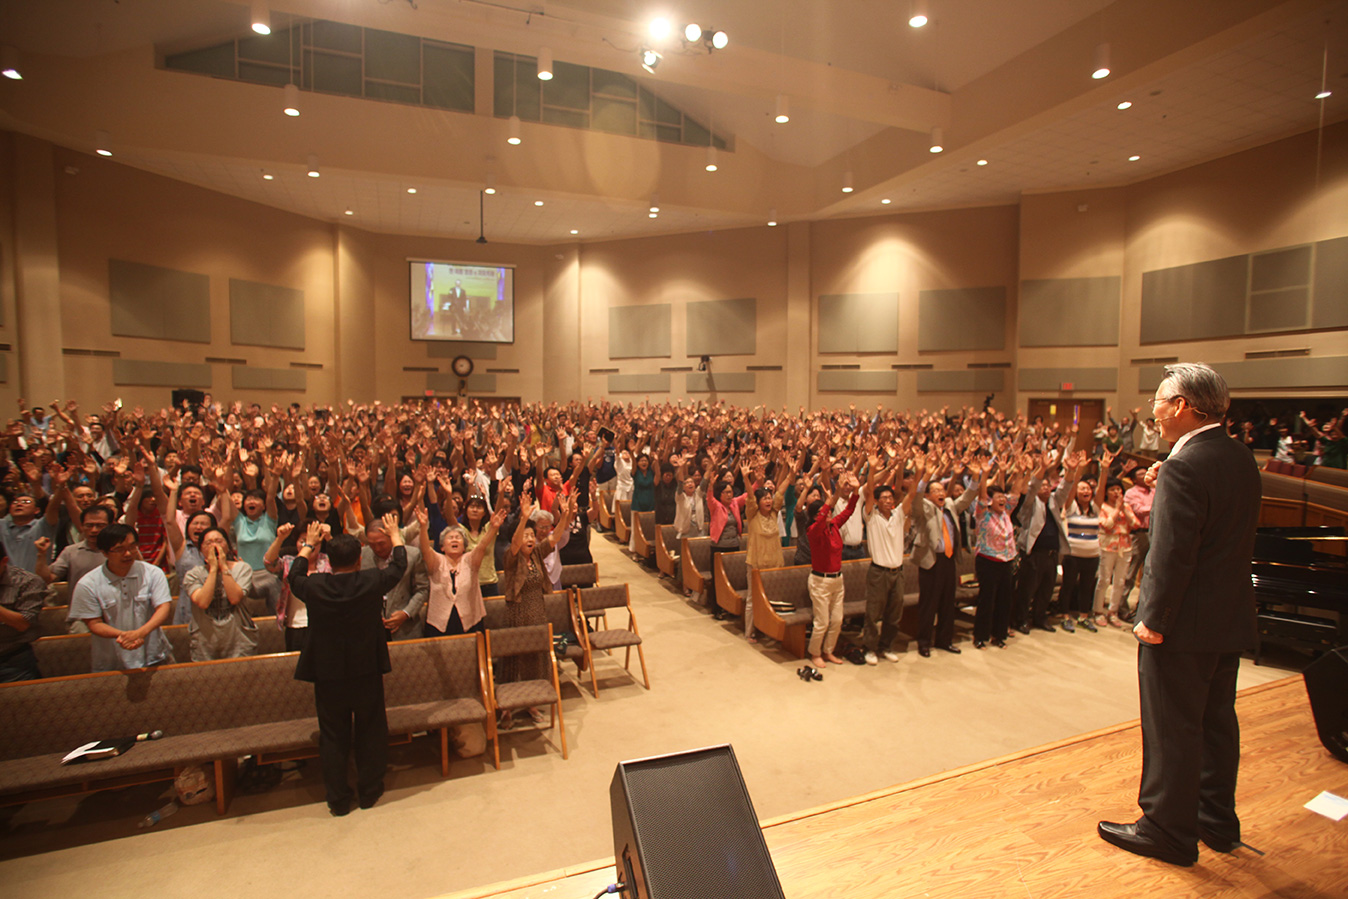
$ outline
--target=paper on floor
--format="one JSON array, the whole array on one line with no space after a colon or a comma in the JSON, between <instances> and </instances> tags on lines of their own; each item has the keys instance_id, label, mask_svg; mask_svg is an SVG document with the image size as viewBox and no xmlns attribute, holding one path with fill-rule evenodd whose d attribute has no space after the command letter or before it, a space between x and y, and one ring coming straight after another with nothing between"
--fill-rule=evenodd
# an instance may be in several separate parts
<instances>
[{"instance_id":1,"label":"paper on floor","mask_svg":"<svg viewBox=\"0 0 1348 899\"><path fill-rule=\"evenodd\" d=\"M1348 815L1348 799L1338 796L1327 791L1323 791L1303 807L1338 822Z\"/></svg>"}]
</instances>

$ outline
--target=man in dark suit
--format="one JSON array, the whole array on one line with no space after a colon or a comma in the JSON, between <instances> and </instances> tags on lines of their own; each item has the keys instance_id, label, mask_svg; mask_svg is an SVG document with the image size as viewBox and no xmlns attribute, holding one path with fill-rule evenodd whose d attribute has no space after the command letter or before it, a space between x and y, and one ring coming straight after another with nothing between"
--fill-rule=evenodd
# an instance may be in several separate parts
<instances>
[{"instance_id":1,"label":"man in dark suit","mask_svg":"<svg viewBox=\"0 0 1348 899\"><path fill-rule=\"evenodd\" d=\"M384 791L383 779L387 766L388 732L382 676L391 670L383 613L384 595L398 585L406 570L407 558L396 514L384 515L384 528L394 547L387 567L361 570L361 545L352 535L342 535L329 540L326 549L333 573L308 575L308 564L321 542L321 522L311 522L289 574L290 588L308 609L308 639L298 661L295 678L314 683L316 711L319 723L319 748L329 810L335 817L349 813L353 796L347 776L348 761L354 748L357 771L357 796L361 809L373 806Z\"/></svg>"},{"instance_id":2,"label":"man in dark suit","mask_svg":"<svg viewBox=\"0 0 1348 899\"><path fill-rule=\"evenodd\" d=\"M1134 853L1187 867L1197 860L1199 839L1216 852L1231 852L1243 843L1235 803L1240 734L1234 706L1240 653L1256 643L1256 609L1251 579L1251 560L1261 498L1261 479L1251 454L1220 427L1230 399L1223 377L1204 364L1181 363L1169 366L1152 403L1164 437L1173 444L1169 458L1146 473L1156 486L1150 524L1150 548L1144 570L1134 633L1139 641L1139 683L1144 756L1138 800L1143 816L1131 824L1099 823L1097 832L1104 840Z\"/></svg>"},{"instance_id":3,"label":"man in dark suit","mask_svg":"<svg viewBox=\"0 0 1348 899\"><path fill-rule=\"evenodd\" d=\"M957 569L961 551L959 517L972 503L978 492L977 484L969 486L957 499L948 498L945 486L925 458L918 456L914 461L915 475L909 489L915 538L910 560L919 566L918 649L921 657L930 657L932 646L953 654L959 654L961 650L953 645L956 608ZM917 483L929 476L925 498L916 497Z\"/></svg>"}]
</instances>

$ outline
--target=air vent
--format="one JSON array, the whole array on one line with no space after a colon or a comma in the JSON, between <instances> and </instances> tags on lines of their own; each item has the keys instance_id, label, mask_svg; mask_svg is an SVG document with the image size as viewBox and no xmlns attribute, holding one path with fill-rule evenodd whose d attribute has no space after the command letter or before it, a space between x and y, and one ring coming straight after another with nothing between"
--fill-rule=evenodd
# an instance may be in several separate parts
<instances>
[{"instance_id":1,"label":"air vent","mask_svg":"<svg viewBox=\"0 0 1348 899\"><path fill-rule=\"evenodd\" d=\"M1167 357L1143 358L1135 358L1131 360L1131 364L1135 366L1162 364L1169 364L1179 362L1178 356L1169 356Z\"/></svg>"},{"instance_id":2,"label":"air vent","mask_svg":"<svg viewBox=\"0 0 1348 899\"><path fill-rule=\"evenodd\" d=\"M860 364L825 364L821 366L821 370L860 370Z\"/></svg>"},{"instance_id":3,"label":"air vent","mask_svg":"<svg viewBox=\"0 0 1348 899\"><path fill-rule=\"evenodd\" d=\"M497 374L517 374L520 370L517 368L485 368L486 373Z\"/></svg>"},{"instance_id":4,"label":"air vent","mask_svg":"<svg viewBox=\"0 0 1348 899\"><path fill-rule=\"evenodd\" d=\"M13 347L8 343L0 343L0 351L10 351Z\"/></svg>"},{"instance_id":5,"label":"air vent","mask_svg":"<svg viewBox=\"0 0 1348 899\"><path fill-rule=\"evenodd\" d=\"M311 370L321 370L324 368L323 364L318 363L300 362L290 362L289 365L292 368Z\"/></svg>"},{"instance_id":6,"label":"air vent","mask_svg":"<svg viewBox=\"0 0 1348 899\"><path fill-rule=\"evenodd\" d=\"M1248 352L1243 355L1246 360L1278 358L1293 357L1307 357L1311 355L1310 348L1298 348L1292 349L1257 351Z\"/></svg>"},{"instance_id":7,"label":"air vent","mask_svg":"<svg viewBox=\"0 0 1348 899\"><path fill-rule=\"evenodd\" d=\"M1011 362L1007 361L1005 362L967 363L967 369L1009 369L1013 366Z\"/></svg>"},{"instance_id":8,"label":"air vent","mask_svg":"<svg viewBox=\"0 0 1348 899\"><path fill-rule=\"evenodd\" d=\"M892 370L931 370L935 367L933 363L898 363L891 366Z\"/></svg>"},{"instance_id":9,"label":"air vent","mask_svg":"<svg viewBox=\"0 0 1348 899\"><path fill-rule=\"evenodd\" d=\"M782 371L782 366L778 365L750 365L745 367L747 371Z\"/></svg>"},{"instance_id":10,"label":"air vent","mask_svg":"<svg viewBox=\"0 0 1348 899\"><path fill-rule=\"evenodd\" d=\"M402 370L406 372L438 372L439 368L433 367L409 366L405 366Z\"/></svg>"},{"instance_id":11,"label":"air vent","mask_svg":"<svg viewBox=\"0 0 1348 899\"><path fill-rule=\"evenodd\" d=\"M207 363L214 363L238 365L248 365L247 360L242 358L218 357L212 357L208 356L203 359Z\"/></svg>"},{"instance_id":12,"label":"air vent","mask_svg":"<svg viewBox=\"0 0 1348 899\"><path fill-rule=\"evenodd\" d=\"M67 348L62 349L63 355L76 356L109 357L120 358L121 354L119 351L76 348Z\"/></svg>"},{"instance_id":13,"label":"air vent","mask_svg":"<svg viewBox=\"0 0 1348 899\"><path fill-rule=\"evenodd\" d=\"M693 370L692 366L678 366L676 367L661 367L660 372L690 372Z\"/></svg>"},{"instance_id":14,"label":"air vent","mask_svg":"<svg viewBox=\"0 0 1348 899\"><path fill-rule=\"evenodd\" d=\"M603 374L618 373L620 369L616 368L597 368L588 370L590 374Z\"/></svg>"}]
</instances>

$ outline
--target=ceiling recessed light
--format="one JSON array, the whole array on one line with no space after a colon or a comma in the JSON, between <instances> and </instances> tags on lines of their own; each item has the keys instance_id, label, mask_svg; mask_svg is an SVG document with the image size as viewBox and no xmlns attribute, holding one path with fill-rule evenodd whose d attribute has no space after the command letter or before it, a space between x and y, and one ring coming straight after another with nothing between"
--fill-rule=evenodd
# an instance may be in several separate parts
<instances>
[{"instance_id":1,"label":"ceiling recessed light","mask_svg":"<svg viewBox=\"0 0 1348 899\"><path fill-rule=\"evenodd\" d=\"M110 149L110 137L107 131L99 130L95 136L95 151L99 156L110 157L113 155Z\"/></svg>"},{"instance_id":2,"label":"ceiling recessed light","mask_svg":"<svg viewBox=\"0 0 1348 899\"><path fill-rule=\"evenodd\" d=\"M892 202L892 200L888 198L884 198L880 201L882 205L890 205Z\"/></svg>"},{"instance_id":3,"label":"ceiling recessed light","mask_svg":"<svg viewBox=\"0 0 1348 899\"><path fill-rule=\"evenodd\" d=\"M312 178L320 178L318 158L315 154L310 154L307 159L307 175Z\"/></svg>"},{"instance_id":4,"label":"ceiling recessed light","mask_svg":"<svg viewBox=\"0 0 1348 899\"><path fill-rule=\"evenodd\" d=\"M989 163L987 159L979 159L976 164L979 166L985 166Z\"/></svg>"},{"instance_id":5,"label":"ceiling recessed light","mask_svg":"<svg viewBox=\"0 0 1348 899\"><path fill-rule=\"evenodd\" d=\"M1117 110L1125 110L1131 108L1133 102L1125 100L1117 104Z\"/></svg>"},{"instance_id":6,"label":"ceiling recessed light","mask_svg":"<svg viewBox=\"0 0 1348 899\"><path fill-rule=\"evenodd\" d=\"M1128 156L1128 161L1137 161L1140 159L1140 155L1135 155Z\"/></svg>"},{"instance_id":7,"label":"ceiling recessed light","mask_svg":"<svg viewBox=\"0 0 1348 899\"><path fill-rule=\"evenodd\" d=\"M283 88L283 111L285 115L292 117L296 117L300 115L299 104L299 86L293 83L286 84Z\"/></svg>"},{"instance_id":8,"label":"ceiling recessed light","mask_svg":"<svg viewBox=\"0 0 1348 899\"><path fill-rule=\"evenodd\" d=\"M512 115L508 121L508 132L507 143L513 146L517 146L521 143L520 130L520 118L516 115Z\"/></svg>"},{"instance_id":9,"label":"ceiling recessed light","mask_svg":"<svg viewBox=\"0 0 1348 899\"><path fill-rule=\"evenodd\" d=\"M409 194L417 194L417 188L413 187L408 187L405 191Z\"/></svg>"},{"instance_id":10,"label":"ceiling recessed light","mask_svg":"<svg viewBox=\"0 0 1348 899\"><path fill-rule=\"evenodd\" d=\"M850 170L844 173L841 191L848 194L852 193L854 189L853 180L853 174Z\"/></svg>"},{"instance_id":11,"label":"ceiling recessed light","mask_svg":"<svg viewBox=\"0 0 1348 899\"><path fill-rule=\"evenodd\" d=\"M1320 100L1326 99L1332 95L1332 91L1328 89L1323 89L1315 95L1315 99Z\"/></svg>"},{"instance_id":12,"label":"ceiling recessed light","mask_svg":"<svg viewBox=\"0 0 1348 899\"><path fill-rule=\"evenodd\" d=\"M659 218L658 217L658 213L654 212L649 212L648 214L648 218L653 219Z\"/></svg>"},{"instance_id":13,"label":"ceiling recessed light","mask_svg":"<svg viewBox=\"0 0 1348 899\"><path fill-rule=\"evenodd\" d=\"M578 235L579 233L578 229L571 229L570 232L571 235Z\"/></svg>"},{"instance_id":14,"label":"ceiling recessed light","mask_svg":"<svg viewBox=\"0 0 1348 899\"><path fill-rule=\"evenodd\" d=\"M344 214L348 216L353 216L354 214L353 210L351 208L347 208L344 210Z\"/></svg>"},{"instance_id":15,"label":"ceiling recessed light","mask_svg":"<svg viewBox=\"0 0 1348 899\"><path fill-rule=\"evenodd\" d=\"M544 205L544 201L540 200L536 200L535 199L534 204L536 207L540 207Z\"/></svg>"},{"instance_id":16,"label":"ceiling recessed light","mask_svg":"<svg viewBox=\"0 0 1348 899\"><path fill-rule=\"evenodd\" d=\"M1101 80L1109 76L1111 71L1110 66L1110 46L1108 42L1102 42L1096 46L1094 54L1094 63L1091 78L1095 80Z\"/></svg>"}]
</instances>

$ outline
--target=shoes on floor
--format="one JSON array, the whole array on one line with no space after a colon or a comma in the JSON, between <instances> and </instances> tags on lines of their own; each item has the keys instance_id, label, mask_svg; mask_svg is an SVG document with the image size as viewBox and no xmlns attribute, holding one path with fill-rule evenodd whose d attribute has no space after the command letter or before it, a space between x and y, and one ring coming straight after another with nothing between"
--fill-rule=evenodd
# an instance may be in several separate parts
<instances>
[{"instance_id":1,"label":"shoes on floor","mask_svg":"<svg viewBox=\"0 0 1348 899\"><path fill-rule=\"evenodd\" d=\"M935 647L951 654L960 654L962 650L952 645L943 645Z\"/></svg>"},{"instance_id":2,"label":"shoes on floor","mask_svg":"<svg viewBox=\"0 0 1348 899\"><path fill-rule=\"evenodd\" d=\"M919 646L918 651L921 657L925 658L929 658L931 655L931 648Z\"/></svg>"},{"instance_id":3,"label":"shoes on floor","mask_svg":"<svg viewBox=\"0 0 1348 899\"><path fill-rule=\"evenodd\" d=\"M1070 617L1064 617L1060 623L1060 626L1064 632L1071 633L1075 633L1076 628L1075 623Z\"/></svg>"},{"instance_id":4,"label":"shoes on floor","mask_svg":"<svg viewBox=\"0 0 1348 899\"><path fill-rule=\"evenodd\" d=\"M872 651L867 651L864 656L865 664L872 666L878 665L878 657L876 653Z\"/></svg>"},{"instance_id":5,"label":"shoes on floor","mask_svg":"<svg viewBox=\"0 0 1348 899\"><path fill-rule=\"evenodd\" d=\"M1083 628L1090 632L1094 633L1098 632L1097 625L1088 617L1080 619L1077 623Z\"/></svg>"},{"instance_id":6,"label":"shoes on floor","mask_svg":"<svg viewBox=\"0 0 1348 899\"><path fill-rule=\"evenodd\" d=\"M896 663L900 661L901 657L898 653L891 650L887 650L881 653L882 657L887 661Z\"/></svg>"},{"instance_id":7,"label":"shoes on floor","mask_svg":"<svg viewBox=\"0 0 1348 899\"><path fill-rule=\"evenodd\" d=\"M1237 847L1246 845L1237 838L1233 838L1222 836L1200 828L1199 837L1204 844L1214 851L1222 853L1233 853Z\"/></svg>"},{"instance_id":8,"label":"shoes on floor","mask_svg":"<svg viewBox=\"0 0 1348 899\"><path fill-rule=\"evenodd\" d=\"M1006 642L1004 639L994 638L991 641L992 645L1000 649L1006 648Z\"/></svg>"},{"instance_id":9,"label":"shoes on floor","mask_svg":"<svg viewBox=\"0 0 1348 899\"><path fill-rule=\"evenodd\" d=\"M498 730L511 730L514 725L514 719L513 712L507 711L498 711Z\"/></svg>"},{"instance_id":10,"label":"shoes on floor","mask_svg":"<svg viewBox=\"0 0 1348 899\"><path fill-rule=\"evenodd\" d=\"M1035 626L1035 629L1051 633L1056 632L1056 628L1046 622Z\"/></svg>"},{"instance_id":11,"label":"shoes on floor","mask_svg":"<svg viewBox=\"0 0 1348 899\"><path fill-rule=\"evenodd\" d=\"M347 815L351 810L351 803L350 799L334 802L327 803L330 815L334 817L342 817Z\"/></svg>"},{"instance_id":12,"label":"shoes on floor","mask_svg":"<svg viewBox=\"0 0 1348 899\"><path fill-rule=\"evenodd\" d=\"M535 725L541 725L545 723L548 718L547 714L540 707L531 707L528 711L531 719Z\"/></svg>"},{"instance_id":13,"label":"shoes on floor","mask_svg":"<svg viewBox=\"0 0 1348 899\"><path fill-rule=\"evenodd\" d=\"M359 809L366 810L372 808L384 794L385 789L385 785L381 782L376 789L366 796L361 797L359 801Z\"/></svg>"},{"instance_id":14,"label":"shoes on floor","mask_svg":"<svg viewBox=\"0 0 1348 899\"><path fill-rule=\"evenodd\" d=\"M1110 615L1108 618L1108 625L1115 627L1122 628L1127 626L1125 622L1116 615Z\"/></svg>"},{"instance_id":15,"label":"shoes on floor","mask_svg":"<svg viewBox=\"0 0 1348 899\"><path fill-rule=\"evenodd\" d=\"M1098 628L1102 628L1109 625L1109 618L1104 614L1100 614L1095 617L1094 622Z\"/></svg>"},{"instance_id":16,"label":"shoes on floor","mask_svg":"<svg viewBox=\"0 0 1348 899\"><path fill-rule=\"evenodd\" d=\"M973 645L976 650L981 650L986 648L986 644L985 641L978 639L973 640Z\"/></svg>"},{"instance_id":17,"label":"shoes on floor","mask_svg":"<svg viewBox=\"0 0 1348 899\"><path fill-rule=\"evenodd\" d=\"M1031 627L1027 624L1023 624L1016 627L1015 630L1021 634L1026 636L1030 635L1031 631Z\"/></svg>"},{"instance_id":18,"label":"shoes on floor","mask_svg":"<svg viewBox=\"0 0 1348 899\"><path fill-rule=\"evenodd\" d=\"M1197 860L1197 851L1191 854L1183 853L1162 845L1138 832L1136 823L1125 823L1099 822L1097 828L1098 835L1107 842L1135 854L1156 859L1182 867L1191 867Z\"/></svg>"}]
</instances>

